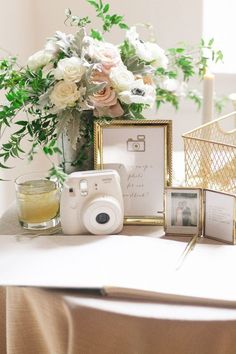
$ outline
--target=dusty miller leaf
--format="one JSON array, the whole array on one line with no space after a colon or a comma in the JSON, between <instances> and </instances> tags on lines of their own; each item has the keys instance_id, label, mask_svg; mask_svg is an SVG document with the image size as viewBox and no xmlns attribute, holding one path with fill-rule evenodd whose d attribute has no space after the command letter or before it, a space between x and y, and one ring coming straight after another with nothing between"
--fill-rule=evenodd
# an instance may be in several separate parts
<instances>
[{"instance_id":1,"label":"dusty miller leaf","mask_svg":"<svg viewBox=\"0 0 236 354\"><path fill-rule=\"evenodd\" d=\"M95 65L91 65L84 76L84 84L86 88L86 97L88 97L103 89L107 84L107 82L94 82L91 80L92 74L94 70L100 70L99 65L98 67L96 63Z\"/></svg>"},{"instance_id":2,"label":"dusty miller leaf","mask_svg":"<svg viewBox=\"0 0 236 354\"><path fill-rule=\"evenodd\" d=\"M89 82L86 90L86 96L90 96L98 92L99 91L103 90L104 88L107 84L107 82L97 83L91 82L90 84Z\"/></svg>"},{"instance_id":3,"label":"dusty miller leaf","mask_svg":"<svg viewBox=\"0 0 236 354\"><path fill-rule=\"evenodd\" d=\"M72 121L73 117L70 111L64 111L60 113L59 112L58 117L57 130L57 134L58 136L63 132L70 121L71 119Z\"/></svg>"},{"instance_id":4,"label":"dusty miller leaf","mask_svg":"<svg viewBox=\"0 0 236 354\"><path fill-rule=\"evenodd\" d=\"M83 40L85 36L85 32L84 28L81 28L75 35L72 41L71 46L72 51L73 51L79 56L81 56L82 48L83 44Z\"/></svg>"},{"instance_id":5,"label":"dusty miller leaf","mask_svg":"<svg viewBox=\"0 0 236 354\"><path fill-rule=\"evenodd\" d=\"M138 56L135 55L131 57L126 59L124 64L128 67L126 68L134 74L145 74L152 73L154 70L151 66L146 64L139 59Z\"/></svg>"}]
</instances>

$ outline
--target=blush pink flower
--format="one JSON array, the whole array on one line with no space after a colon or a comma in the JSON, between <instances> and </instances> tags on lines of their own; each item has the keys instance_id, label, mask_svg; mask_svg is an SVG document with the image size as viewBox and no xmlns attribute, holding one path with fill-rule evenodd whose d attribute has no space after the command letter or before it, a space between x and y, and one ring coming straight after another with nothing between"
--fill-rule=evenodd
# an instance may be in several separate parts
<instances>
[{"instance_id":1,"label":"blush pink flower","mask_svg":"<svg viewBox=\"0 0 236 354\"><path fill-rule=\"evenodd\" d=\"M103 68L104 73L109 74L111 68L117 66L121 63L121 59L119 51L117 47L112 44L109 43L99 42L99 44L93 48L93 58L99 61L101 64Z\"/></svg>"},{"instance_id":2,"label":"blush pink flower","mask_svg":"<svg viewBox=\"0 0 236 354\"><path fill-rule=\"evenodd\" d=\"M109 107L97 107L94 111L94 115L97 117L109 117L114 118L121 117L124 113L124 112L119 102L117 101L118 102L114 105Z\"/></svg>"},{"instance_id":3,"label":"blush pink flower","mask_svg":"<svg viewBox=\"0 0 236 354\"><path fill-rule=\"evenodd\" d=\"M104 116L108 116L113 118L120 117L124 112L120 104L117 99L117 95L114 89L110 85L110 80L108 76L105 71L103 65L101 67L94 71L92 75L92 81L96 83L106 83L106 86L101 90L97 92L90 97L90 99L95 108L94 115L98 117Z\"/></svg>"},{"instance_id":4,"label":"blush pink flower","mask_svg":"<svg viewBox=\"0 0 236 354\"><path fill-rule=\"evenodd\" d=\"M91 98L92 103L93 103L96 108L98 107L111 106L115 105L117 102L117 96L115 92L110 86L106 86L106 87L94 94Z\"/></svg>"},{"instance_id":5,"label":"blush pink flower","mask_svg":"<svg viewBox=\"0 0 236 354\"><path fill-rule=\"evenodd\" d=\"M108 75L107 74L104 70L103 66L102 65L98 65L100 66L95 70L92 73L91 80L96 83L100 83L104 82L108 84L110 84L110 80Z\"/></svg>"},{"instance_id":6,"label":"blush pink flower","mask_svg":"<svg viewBox=\"0 0 236 354\"><path fill-rule=\"evenodd\" d=\"M95 108L94 115L98 117L104 116L108 116L113 118L120 117L124 112L120 104L117 99L117 96L115 92L111 87L107 85L103 90L99 91L91 97L91 101Z\"/></svg>"}]
</instances>

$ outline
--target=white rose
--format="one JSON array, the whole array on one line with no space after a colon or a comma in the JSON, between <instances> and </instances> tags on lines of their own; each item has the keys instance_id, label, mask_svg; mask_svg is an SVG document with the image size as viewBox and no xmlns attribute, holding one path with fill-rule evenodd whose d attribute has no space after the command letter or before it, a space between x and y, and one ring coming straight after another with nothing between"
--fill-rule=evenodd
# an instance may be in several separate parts
<instances>
[{"instance_id":1,"label":"white rose","mask_svg":"<svg viewBox=\"0 0 236 354\"><path fill-rule=\"evenodd\" d=\"M58 62L57 67L54 72L54 75L57 80L65 79L63 80L67 81L74 82L79 82L81 79L85 71L85 68L81 59L76 57L70 57L72 58L68 58L62 59Z\"/></svg>"},{"instance_id":2,"label":"white rose","mask_svg":"<svg viewBox=\"0 0 236 354\"><path fill-rule=\"evenodd\" d=\"M160 88L161 88L168 91L172 92L176 91L179 85L178 81L174 79L166 78L168 79L166 79L162 82L160 84Z\"/></svg>"},{"instance_id":3,"label":"white rose","mask_svg":"<svg viewBox=\"0 0 236 354\"><path fill-rule=\"evenodd\" d=\"M129 90L130 87L133 83L135 79L133 73L128 70L127 69L125 66L121 65L120 66L111 68L110 75L110 79L112 87L116 89L115 90L119 92Z\"/></svg>"},{"instance_id":4,"label":"white rose","mask_svg":"<svg viewBox=\"0 0 236 354\"><path fill-rule=\"evenodd\" d=\"M44 50L40 50L29 57L27 64L30 69L33 70L37 70L37 69L46 65L51 61L53 57L52 53L48 52Z\"/></svg>"},{"instance_id":5,"label":"white rose","mask_svg":"<svg viewBox=\"0 0 236 354\"><path fill-rule=\"evenodd\" d=\"M154 104L155 100L155 89L152 85L144 84L142 79L141 79L134 81L129 90L121 92L118 96L120 100L121 101L127 104L135 103L144 104L151 106Z\"/></svg>"},{"instance_id":6,"label":"white rose","mask_svg":"<svg viewBox=\"0 0 236 354\"><path fill-rule=\"evenodd\" d=\"M53 90L51 94L50 95L50 99L53 104L58 108L60 109L64 109L67 107L73 107L80 96L80 94L75 83L71 82L61 81L55 85Z\"/></svg>"}]
</instances>

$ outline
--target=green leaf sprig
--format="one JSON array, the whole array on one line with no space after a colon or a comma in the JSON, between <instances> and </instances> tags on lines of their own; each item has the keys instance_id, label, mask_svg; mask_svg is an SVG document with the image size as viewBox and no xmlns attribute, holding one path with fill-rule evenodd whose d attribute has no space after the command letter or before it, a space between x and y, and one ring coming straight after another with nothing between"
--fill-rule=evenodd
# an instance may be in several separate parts
<instances>
[{"instance_id":1,"label":"green leaf sprig","mask_svg":"<svg viewBox=\"0 0 236 354\"><path fill-rule=\"evenodd\" d=\"M110 32L113 27L117 26L121 29L128 29L129 27L124 21L124 16L116 14L109 14L110 6L107 2L104 4L102 0L86 0L89 4L95 8L96 14L97 17L102 20L102 30L92 28L90 33L91 37L100 41L103 40L103 36L105 32ZM91 21L88 16L82 18L77 16L73 15L69 8L65 10L66 19L65 23L69 22L71 26L75 26L81 28L85 27L91 23Z\"/></svg>"}]
</instances>

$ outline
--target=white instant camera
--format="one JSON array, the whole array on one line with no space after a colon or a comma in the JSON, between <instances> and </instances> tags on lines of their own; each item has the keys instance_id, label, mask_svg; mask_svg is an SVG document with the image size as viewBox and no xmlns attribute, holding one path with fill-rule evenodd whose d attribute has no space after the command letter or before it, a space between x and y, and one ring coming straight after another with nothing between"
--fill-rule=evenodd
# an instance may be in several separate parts
<instances>
[{"instance_id":1,"label":"white instant camera","mask_svg":"<svg viewBox=\"0 0 236 354\"><path fill-rule=\"evenodd\" d=\"M105 234L115 234L120 232L123 228L124 208L122 192L120 184L120 175L114 170L100 170L98 171L94 171L76 172L69 175L62 190L60 211L61 209L61 222L63 233L71 235L78 234L87 234L89 233L98 235Z\"/></svg>"}]
</instances>

